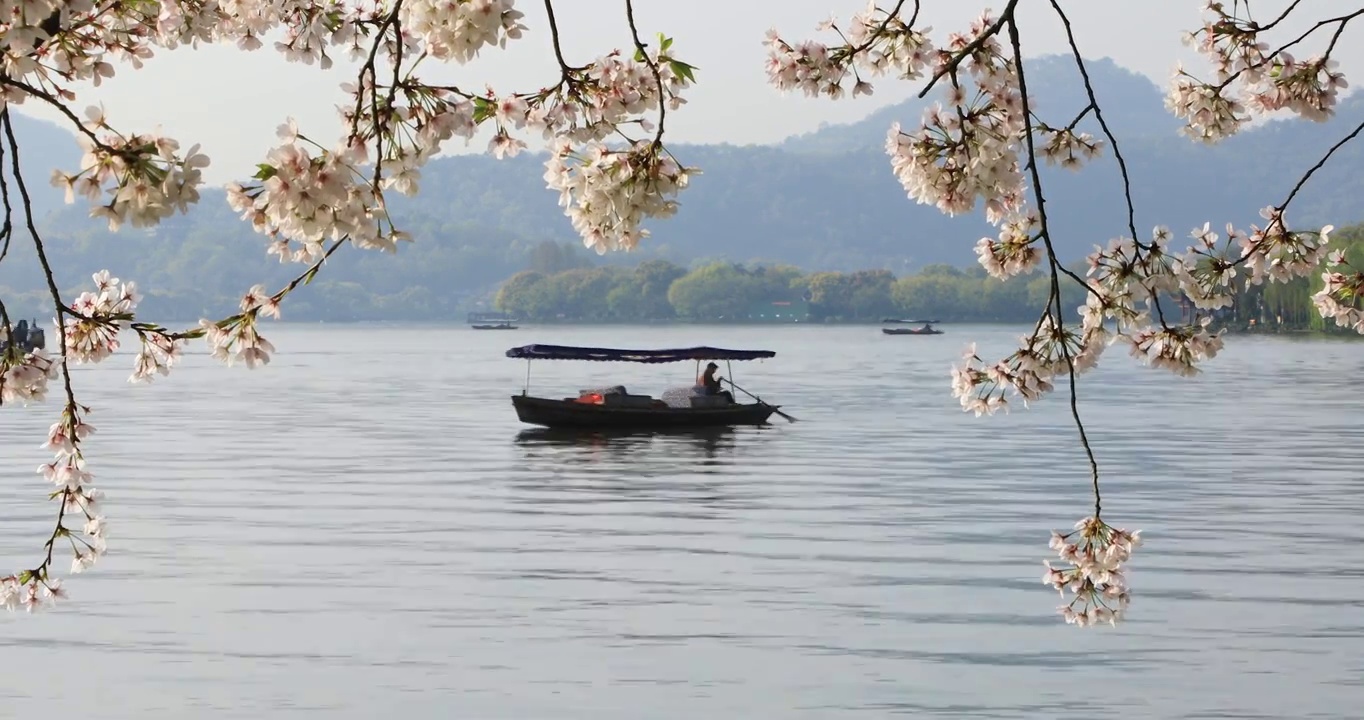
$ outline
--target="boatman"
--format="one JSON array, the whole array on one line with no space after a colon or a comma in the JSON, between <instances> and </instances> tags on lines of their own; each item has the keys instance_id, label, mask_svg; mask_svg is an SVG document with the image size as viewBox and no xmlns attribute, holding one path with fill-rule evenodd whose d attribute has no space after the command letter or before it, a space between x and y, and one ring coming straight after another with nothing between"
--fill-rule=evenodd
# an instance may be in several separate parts
<instances>
[{"instance_id":1,"label":"boatman","mask_svg":"<svg viewBox=\"0 0 1364 720\"><path fill-rule=\"evenodd\" d=\"M729 403L733 404L735 401L731 392L723 390L721 382L722 378L715 377L715 374L718 370L718 365L711 361L706 367L705 371L697 383L697 387L706 395L718 395L726 397Z\"/></svg>"}]
</instances>

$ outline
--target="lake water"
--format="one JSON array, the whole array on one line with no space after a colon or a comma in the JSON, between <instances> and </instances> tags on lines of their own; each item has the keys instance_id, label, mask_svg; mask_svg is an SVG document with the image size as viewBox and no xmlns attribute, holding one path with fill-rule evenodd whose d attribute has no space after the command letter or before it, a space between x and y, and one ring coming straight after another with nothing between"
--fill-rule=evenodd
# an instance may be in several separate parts
<instances>
[{"instance_id":1,"label":"lake water","mask_svg":"<svg viewBox=\"0 0 1364 720\"><path fill-rule=\"evenodd\" d=\"M1054 616L1058 596L1040 582L1050 529L1067 529L1091 509L1086 470L1061 394L1007 416L974 419L951 398L947 370L970 339L991 355L1008 351L1020 329L953 325L940 337L884 337L876 327L575 327L475 333L462 327L278 325L267 334L281 350L267 371L220 368L201 354L150 387L126 385L132 355L78 372L80 399L94 407L91 468L108 497L112 550L91 573L66 580L72 600L46 615L0 615L2 717L201 718L881 718L1360 718L1364 701L1364 446L1359 439L1363 343L1237 337L1197 380L1140 367L1117 347L1082 385L1082 408L1106 475L1105 518L1147 536L1130 567L1135 596L1128 623L1079 631ZM777 350L775 360L734 365L734 379L801 420L715 435L560 441L524 436L508 400L525 382L526 363L502 356L509 346L534 342L645 347L700 345ZM0 411L0 557L6 569L32 563L54 511L33 468L48 458L38 446L55 407ZM692 381L693 366L535 362L530 389L553 397L616 382L652 395Z\"/></svg>"}]
</instances>

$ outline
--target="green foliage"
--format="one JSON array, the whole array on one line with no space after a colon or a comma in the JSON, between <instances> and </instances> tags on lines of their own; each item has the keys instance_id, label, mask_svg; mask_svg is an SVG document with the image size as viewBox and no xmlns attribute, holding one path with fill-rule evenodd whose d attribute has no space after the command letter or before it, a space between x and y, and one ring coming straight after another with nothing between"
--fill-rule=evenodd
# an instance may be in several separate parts
<instances>
[{"instance_id":1,"label":"green foliage","mask_svg":"<svg viewBox=\"0 0 1364 720\"><path fill-rule=\"evenodd\" d=\"M948 321L1035 322L1051 290L1049 277L1016 278L1004 283L988 276L979 268L961 269L938 265L899 279L884 268L843 273L827 271L807 275L787 265L744 265L720 261L701 264L689 272L666 261L652 260L630 269L570 270L551 275L526 271L510 277L497 293L497 308L532 321L615 321L640 322L678 319L703 322L735 322L801 314L808 306L808 316L800 318L810 322L875 321L893 315ZM1084 290L1073 283L1063 283L1063 306L1069 316L1084 302Z\"/></svg>"}]
</instances>

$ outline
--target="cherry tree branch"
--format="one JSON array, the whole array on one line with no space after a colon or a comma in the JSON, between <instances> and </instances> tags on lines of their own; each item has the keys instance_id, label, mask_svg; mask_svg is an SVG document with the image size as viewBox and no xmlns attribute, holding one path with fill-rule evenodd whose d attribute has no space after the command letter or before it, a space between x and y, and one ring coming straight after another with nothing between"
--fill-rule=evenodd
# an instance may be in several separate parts
<instances>
[{"instance_id":1,"label":"cherry tree branch","mask_svg":"<svg viewBox=\"0 0 1364 720\"><path fill-rule=\"evenodd\" d=\"M1036 205L1041 238L1046 248L1050 268L1051 296L1048 303L1054 306L1055 332L1061 335L1060 345L1067 365L1071 414L1090 467L1095 503L1095 518L1100 517L1101 503L1099 468L1078 408L1078 398L1075 362L1063 334L1065 319L1061 304L1059 264L1050 234L1041 177L1038 165L1020 37L1014 13L1015 4L1011 4L996 24L1004 23L1008 30L1019 87L1024 125L1023 132Z\"/></svg>"},{"instance_id":2,"label":"cherry tree branch","mask_svg":"<svg viewBox=\"0 0 1364 720\"><path fill-rule=\"evenodd\" d=\"M1353 140L1364 131L1364 120L1354 130L1333 145L1297 182L1285 200L1276 209L1281 213L1285 212L1288 206L1296 197L1313 175L1324 166L1339 149Z\"/></svg>"},{"instance_id":3,"label":"cherry tree branch","mask_svg":"<svg viewBox=\"0 0 1364 720\"><path fill-rule=\"evenodd\" d=\"M544 4L548 18L551 33L552 44L556 59L561 71L561 75L566 76L570 74L573 69L567 63L564 57L561 46L560 34L554 9L552 0L544 0Z\"/></svg>"},{"instance_id":4,"label":"cherry tree branch","mask_svg":"<svg viewBox=\"0 0 1364 720\"><path fill-rule=\"evenodd\" d=\"M26 226L31 236L54 306L60 346L65 349L67 343L66 327L62 319L66 308L33 216L31 199L20 168L19 146L13 130L11 112L7 107L0 111L0 121L10 153L11 169L16 186L20 193ZM66 532L64 524L66 509L71 500L72 491L68 485L60 490L61 500L54 530L45 544L46 554L41 564L30 571L34 577L45 583L50 565L56 539ZM63 417L66 422L68 436L76 448L74 452L79 457L79 438L76 426L77 403L72 384L68 359L63 353L60 362L66 405Z\"/></svg>"},{"instance_id":5,"label":"cherry tree branch","mask_svg":"<svg viewBox=\"0 0 1364 720\"><path fill-rule=\"evenodd\" d=\"M633 0L625 0L626 16L634 44L639 54L650 68L658 90L658 125L653 142L654 147L661 146L665 127L666 109L666 91L657 62L649 56L645 46L640 37L634 15Z\"/></svg>"},{"instance_id":6,"label":"cherry tree branch","mask_svg":"<svg viewBox=\"0 0 1364 720\"><path fill-rule=\"evenodd\" d=\"M68 106L50 93L26 83L14 79L0 72L0 86L6 86L14 88L39 99L55 108L63 115L69 119L77 131L86 136L97 148L112 152L117 152L100 140Z\"/></svg>"},{"instance_id":7,"label":"cherry tree branch","mask_svg":"<svg viewBox=\"0 0 1364 720\"><path fill-rule=\"evenodd\" d=\"M1018 0L1009 0L1008 4L997 19L989 26L984 29L969 43L959 51L955 52L950 60L940 66L916 97L923 98L937 83L943 77L950 74L954 77L959 64L977 50L991 37L998 33L1006 21L1013 16Z\"/></svg>"},{"instance_id":8,"label":"cherry tree branch","mask_svg":"<svg viewBox=\"0 0 1364 720\"><path fill-rule=\"evenodd\" d=\"M1302 0L1293 0L1282 12L1277 18L1265 26L1259 27L1259 31L1267 31L1272 29L1284 21L1291 14L1297 9ZM1247 3L1247 10L1249 8Z\"/></svg>"},{"instance_id":9,"label":"cherry tree branch","mask_svg":"<svg viewBox=\"0 0 1364 720\"><path fill-rule=\"evenodd\" d=\"M1127 228L1139 254L1143 246L1135 226L1135 206L1132 196L1132 185L1127 164L1120 148L1118 140L1105 118L1095 92L1094 87L1076 40L1071 22L1056 0L1050 0L1063 25L1071 52L1081 76L1090 106L1093 110L1095 117L1111 147L1121 175L1125 205L1127 213ZM1162 326L1168 327L1159 297L1154 295L1153 300L1157 316ZM1090 285L1068 270L1064 270L1067 274L1092 292Z\"/></svg>"},{"instance_id":10,"label":"cherry tree branch","mask_svg":"<svg viewBox=\"0 0 1364 720\"><path fill-rule=\"evenodd\" d=\"M12 219L13 212L10 198L8 182L3 171L4 147L0 143L0 198L3 202L4 212L3 223L0 227L0 240L4 241L0 248L0 263L5 259L9 251L14 229ZM8 321L5 326L8 332Z\"/></svg>"}]
</instances>

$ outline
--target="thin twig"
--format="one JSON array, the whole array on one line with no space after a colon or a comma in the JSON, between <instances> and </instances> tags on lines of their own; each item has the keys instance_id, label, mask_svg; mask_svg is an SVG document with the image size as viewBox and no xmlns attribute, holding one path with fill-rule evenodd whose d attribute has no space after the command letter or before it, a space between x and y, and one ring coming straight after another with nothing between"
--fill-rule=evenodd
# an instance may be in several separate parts
<instances>
[{"instance_id":1,"label":"thin twig","mask_svg":"<svg viewBox=\"0 0 1364 720\"><path fill-rule=\"evenodd\" d=\"M0 246L0 261L4 260L8 253L13 233L12 212L8 183L3 170L4 150L3 145L0 145L0 197L3 201L4 213L3 224L0 228L0 235L3 239L3 246Z\"/></svg>"},{"instance_id":2,"label":"thin twig","mask_svg":"<svg viewBox=\"0 0 1364 720\"><path fill-rule=\"evenodd\" d=\"M1008 4L994 23L982 30L980 34L934 73L924 88L916 96L923 99L941 78L950 73L955 73L956 69L964 59L981 47L987 39L998 33L1007 18L1012 17L1018 0L1009 0Z\"/></svg>"},{"instance_id":3,"label":"thin twig","mask_svg":"<svg viewBox=\"0 0 1364 720\"><path fill-rule=\"evenodd\" d=\"M117 152L98 138L93 131L88 128L81 119L62 102L49 93L26 83L14 79L4 74L0 74L0 85L12 87L38 98L53 106L73 123L78 131L88 137L97 148L110 152Z\"/></svg>"},{"instance_id":4,"label":"thin twig","mask_svg":"<svg viewBox=\"0 0 1364 720\"><path fill-rule=\"evenodd\" d=\"M66 417L69 436L73 444L77 444L77 454L79 439L76 430L76 412L78 405L74 396L68 359L65 349L67 345L67 335L63 315L67 311L33 217L31 199L21 173L18 143L13 131L11 114L8 107L0 111L0 119L11 154L12 171L16 185L21 194L26 225L31 235L56 311L56 322L59 343L62 349L60 362L64 389L67 400ZM46 578L46 569L51 565L54 541L63 531L63 524L66 508L72 493L70 487L63 487L57 521L52 535L46 543L47 554L41 565L31 572L41 581Z\"/></svg>"},{"instance_id":5,"label":"thin twig","mask_svg":"<svg viewBox=\"0 0 1364 720\"><path fill-rule=\"evenodd\" d=\"M553 7L552 0L543 0L547 14L550 27L552 44L556 59L559 65L562 74L567 75L572 72L565 59L561 48L560 37L560 33Z\"/></svg>"},{"instance_id":6,"label":"thin twig","mask_svg":"<svg viewBox=\"0 0 1364 720\"><path fill-rule=\"evenodd\" d=\"M1117 138L1104 117L1085 63L1079 48L1069 19L1060 6L1058 0L1051 0L1052 5L1062 22L1070 49L1075 60L1096 119L1113 149L1114 156L1119 168L1123 185L1123 191L1127 212L1127 225L1137 253L1141 252L1142 245L1135 226L1135 206L1132 196L1132 185L1126 161L1121 152ZM1157 316L1162 326L1168 329L1158 294L1153 294L1153 301ZM1088 283L1081 282L1088 289Z\"/></svg>"},{"instance_id":7,"label":"thin twig","mask_svg":"<svg viewBox=\"0 0 1364 720\"><path fill-rule=\"evenodd\" d=\"M1262 32L1270 30L1285 20L1291 13L1295 11L1301 0L1294 0L1290 4L1275 20L1264 26L1256 26L1257 32ZM1249 14L1249 7L1247 3L1247 11Z\"/></svg>"},{"instance_id":8,"label":"thin twig","mask_svg":"<svg viewBox=\"0 0 1364 720\"><path fill-rule=\"evenodd\" d=\"M1289 205L1312 176L1325 165L1335 152L1359 135L1364 129L1364 122L1361 122L1353 131L1332 146L1318 162L1308 170L1304 176L1299 180L1283 203L1277 208L1280 213L1284 212Z\"/></svg>"},{"instance_id":9,"label":"thin twig","mask_svg":"<svg viewBox=\"0 0 1364 720\"><path fill-rule=\"evenodd\" d=\"M627 20L635 46L650 68L656 83L658 94L658 125L653 143L656 148L661 145L663 135L666 112L665 89L657 63L649 57L648 53L639 35L635 19L632 0L625 0Z\"/></svg>"},{"instance_id":10,"label":"thin twig","mask_svg":"<svg viewBox=\"0 0 1364 720\"><path fill-rule=\"evenodd\" d=\"M1000 20L1006 20L1018 76L1023 118L1025 123L1024 132L1040 227L1040 234L1048 253L1051 277L1051 301L1055 306L1055 321L1062 351L1068 367L1071 413L1079 434L1080 440L1090 465L1095 502L1095 518L1099 517L1101 506L1098 465L1078 409L1078 396L1074 361L1064 338L1064 317L1062 313L1059 283L1059 263L1050 237L1040 173L1035 161L1036 155L1020 39L1011 4L1010 9Z\"/></svg>"}]
</instances>

